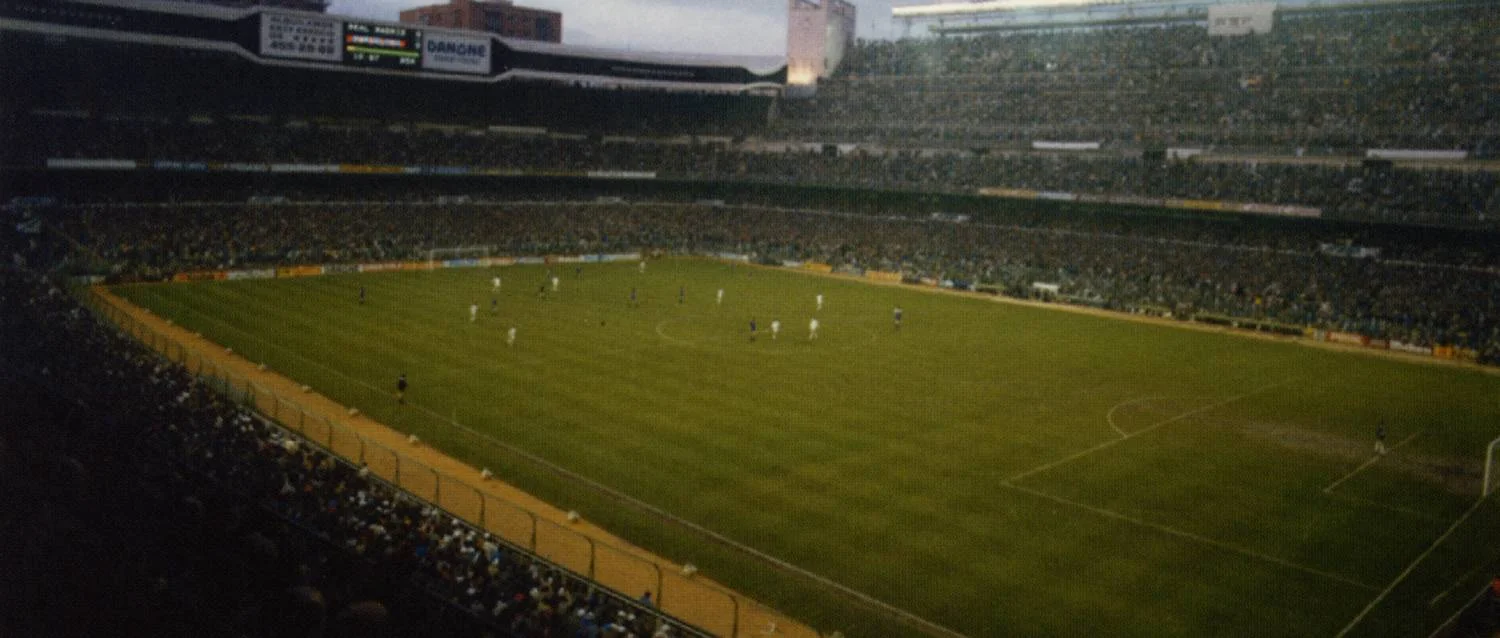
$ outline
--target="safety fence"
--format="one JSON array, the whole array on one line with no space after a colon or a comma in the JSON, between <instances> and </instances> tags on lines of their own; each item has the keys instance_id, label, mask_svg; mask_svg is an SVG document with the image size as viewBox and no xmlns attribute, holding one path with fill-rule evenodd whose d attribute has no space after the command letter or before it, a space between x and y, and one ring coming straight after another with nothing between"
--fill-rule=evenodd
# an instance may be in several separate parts
<instances>
[{"instance_id":1,"label":"safety fence","mask_svg":"<svg viewBox=\"0 0 1500 638\"><path fill-rule=\"evenodd\" d=\"M234 400L243 403L283 427L353 463L363 466L373 475L517 547L632 599L639 592L651 592L653 604L663 613L690 626L684 629L722 636L737 636L762 632L767 618L781 617L777 612L687 572L668 568L631 550L592 536L480 488L471 482L441 471L400 450L373 440L352 426L310 410L292 398L278 394L227 368L203 353L137 319L92 289L84 295L86 303L121 329ZM817 636L803 627L781 625L776 633L789 636Z\"/></svg>"}]
</instances>

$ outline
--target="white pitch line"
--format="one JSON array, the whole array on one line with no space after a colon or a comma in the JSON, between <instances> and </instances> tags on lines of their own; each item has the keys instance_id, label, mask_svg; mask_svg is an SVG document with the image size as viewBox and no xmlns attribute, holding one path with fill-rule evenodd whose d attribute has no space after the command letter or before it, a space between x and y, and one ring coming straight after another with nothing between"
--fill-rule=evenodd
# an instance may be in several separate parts
<instances>
[{"instance_id":1,"label":"white pitch line","mask_svg":"<svg viewBox=\"0 0 1500 638\"><path fill-rule=\"evenodd\" d=\"M1434 522L1444 522L1445 519L1415 510L1387 504L1364 498L1340 493L1326 492L1325 495L1332 498L1379 508Z\"/></svg>"},{"instance_id":2,"label":"white pitch line","mask_svg":"<svg viewBox=\"0 0 1500 638\"><path fill-rule=\"evenodd\" d=\"M1467 602L1462 605L1430 634L1427 638L1436 638L1441 631L1446 628L1457 619L1460 615L1489 590L1488 586L1480 588ZM1432 607L1430 602L1429 607Z\"/></svg>"},{"instance_id":3,"label":"white pitch line","mask_svg":"<svg viewBox=\"0 0 1500 638\"><path fill-rule=\"evenodd\" d=\"M1258 388L1248 392L1162 420L1120 438L1107 441L1058 460L1050 462L1007 478L1003 483L1008 484L1072 461L1131 439L1177 421L1221 407L1290 383L1290 379Z\"/></svg>"},{"instance_id":4,"label":"white pitch line","mask_svg":"<svg viewBox=\"0 0 1500 638\"><path fill-rule=\"evenodd\" d=\"M1123 438L1128 438L1129 434L1119 427L1114 420L1114 415L1117 410L1125 406L1163 398L1163 397L1150 396L1152 397L1142 397L1126 400L1116 404L1109 409L1106 416L1107 423Z\"/></svg>"},{"instance_id":5,"label":"white pitch line","mask_svg":"<svg viewBox=\"0 0 1500 638\"><path fill-rule=\"evenodd\" d=\"M945 626L827 577L735 540L704 526L681 517L561 466L551 461L471 428L413 401L406 404L517 456L537 464L635 508L696 533L708 539L751 556L780 569L838 591L863 603L921 627L929 634L960 638L962 634ZM205 315L204 317L250 338L375 392L385 393L381 388L343 373L287 347L266 340L238 327Z\"/></svg>"},{"instance_id":6,"label":"white pitch line","mask_svg":"<svg viewBox=\"0 0 1500 638\"><path fill-rule=\"evenodd\" d=\"M1128 523L1238 554L1369 591L1376 591L1376 586L1361 582L1342 575L1299 564L1253 550L1161 524L1148 521L1110 510L1086 504L1025 487L1004 483L1005 487L1061 504L1085 510L1104 517Z\"/></svg>"},{"instance_id":7,"label":"white pitch line","mask_svg":"<svg viewBox=\"0 0 1500 638\"><path fill-rule=\"evenodd\" d=\"M1329 493L1339 485L1366 469L1384 457L1380 454L1377 454L1355 469L1321 490L1325 493ZM1405 439L1389 448L1389 451L1393 451L1414 439L1423 432L1419 431L1409 436Z\"/></svg>"},{"instance_id":8,"label":"white pitch line","mask_svg":"<svg viewBox=\"0 0 1500 638\"><path fill-rule=\"evenodd\" d=\"M1411 572L1484 503L1486 499L1480 497L1473 505L1425 550L1419 555L1381 592L1334 637L1343 638L1400 584Z\"/></svg>"},{"instance_id":9,"label":"white pitch line","mask_svg":"<svg viewBox=\"0 0 1500 638\"><path fill-rule=\"evenodd\" d=\"M1449 587L1432 598L1429 602L1429 607L1434 606L1438 600L1445 597L1481 568L1485 566L1481 563L1472 568L1456 579Z\"/></svg>"}]
</instances>

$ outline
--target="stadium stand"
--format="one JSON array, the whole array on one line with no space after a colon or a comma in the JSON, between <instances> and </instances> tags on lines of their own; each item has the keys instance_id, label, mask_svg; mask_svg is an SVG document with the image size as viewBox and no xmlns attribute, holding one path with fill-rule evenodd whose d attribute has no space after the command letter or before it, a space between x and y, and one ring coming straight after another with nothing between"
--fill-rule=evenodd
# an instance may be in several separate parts
<instances>
[{"instance_id":1,"label":"stadium stand","mask_svg":"<svg viewBox=\"0 0 1500 638\"><path fill-rule=\"evenodd\" d=\"M1500 141L1493 3L1455 2L1291 14L1272 35L1212 40L1199 28L1100 29L860 44L813 101L701 91L590 88L581 82L528 80L489 85L263 66L223 52L0 31L0 61L35 88L0 95L2 195L56 194L57 206L10 206L4 218L0 367L19 428L0 432L0 496L17 516L3 525L9 586L27 582L86 584L7 596L0 617L20 635L72 634L115 623L162 635L478 635L681 635L692 629L473 530L270 425L96 320L46 276L105 275L112 281L163 280L184 272L280 265L426 259L432 247L484 243L507 255L603 253L647 249L673 254L743 253L767 264L816 260L847 274L884 270L918 283L1285 332L1336 331L1423 348L1455 347L1479 363L1500 364L1500 186L1492 169L1472 161L1433 165L1363 163L1367 148L1450 149L1487 161ZM1316 207L1324 220L1307 221L934 196L974 193L980 188ZM485 173L531 178L629 174L662 180L650 204L492 203L521 189L512 182L441 181ZM100 29L123 28L116 12L65 12L51 3L0 0L0 15ZM546 200L632 193L586 179L536 188ZM1217 149L1217 160L1148 159L1142 152L1181 145ZM1035 153L1033 140L1097 140L1101 148L1087 153ZM729 205L688 204L703 183L728 185ZM78 159L109 178L72 192ZM343 167L421 176L353 182ZM1494 630L1493 594L1465 622ZM150 25L173 37L209 27L161 20ZM271 174L273 163L315 176ZM466 203L434 203L456 191Z\"/></svg>"},{"instance_id":2,"label":"stadium stand","mask_svg":"<svg viewBox=\"0 0 1500 638\"><path fill-rule=\"evenodd\" d=\"M8 515L0 533L6 547L0 627L16 635L96 635L105 627L128 627L131 634L171 636L544 636L676 636L692 631L631 600L608 592L479 531L262 420L200 380L99 320L31 267L44 266L48 247L7 227L0 245L11 261L0 273L0 367L9 427L0 433L0 467L7 489L0 490Z\"/></svg>"},{"instance_id":3,"label":"stadium stand","mask_svg":"<svg viewBox=\"0 0 1500 638\"><path fill-rule=\"evenodd\" d=\"M819 150L752 151L714 140L669 138L611 140L563 135L494 133L483 128L413 122L313 122L303 119L269 121L264 118L129 116L83 118L54 114L21 116L6 125L22 139L3 158L8 165L42 166L50 159L130 158L144 167L160 162L203 165L207 162L353 164L424 166L435 172L522 171L536 173L603 171L643 171L668 178L964 193L995 185L1041 192L1067 192L1321 207L1324 217L1390 223L1418 223L1462 227L1493 227L1500 218L1500 183L1493 172L1468 170L1238 162L1210 163L1190 161L1153 162L1117 156L1083 157L1046 154L925 155L911 152L827 154Z\"/></svg>"},{"instance_id":4,"label":"stadium stand","mask_svg":"<svg viewBox=\"0 0 1500 638\"><path fill-rule=\"evenodd\" d=\"M207 171L206 161L420 166L442 173L490 171L646 171L662 177L957 193L993 188L1115 201L1181 199L1230 206L1301 207L1331 219L1495 228L1500 195L1491 158L1497 139L1492 32L1496 15L1487 2L1423 3L1287 12L1272 34L1231 38L1209 37L1201 27L1114 28L861 43L814 100L780 100L752 92L724 93L702 87L763 80L751 71L683 66L678 72L721 84L603 90L560 79L558 62L542 53L519 51L494 63L540 69L536 74L491 84L262 65L212 48L150 46L126 41L48 36L48 29L104 28L213 39L216 45L254 46L201 22L172 23L116 11L73 15L48 4L14 1L0 7L35 24L53 22L58 26L5 34L0 54L17 77L49 78L46 89L5 94L0 121L17 142L0 149L0 164L37 169L56 159L133 159L140 171L172 164ZM1393 148L1455 153L1469 161L1365 162L1367 151ZM1066 153L1032 151L1034 141L1098 141L1098 151Z\"/></svg>"},{"instance_id":5,"label":"stadium stand","mask_svg":"<svg viewBox=\"0 0 1500 638\"><path fill-rule=\"evenodd\" d=\"M1478 1L1327 8L1321 11L1283 12L1272 34L1212 38L1201 25L1068 30L862 43L848 55L837 79L823 86L817 99L783 120L785 130L844 141L943 140L966 143L1040 139L1330 149L1373 147L1456 148L1493 152L1497 138L1492 86L1496 43L1485 36L1497 27L1493 5Z\"/></svg>"}]
</instances>

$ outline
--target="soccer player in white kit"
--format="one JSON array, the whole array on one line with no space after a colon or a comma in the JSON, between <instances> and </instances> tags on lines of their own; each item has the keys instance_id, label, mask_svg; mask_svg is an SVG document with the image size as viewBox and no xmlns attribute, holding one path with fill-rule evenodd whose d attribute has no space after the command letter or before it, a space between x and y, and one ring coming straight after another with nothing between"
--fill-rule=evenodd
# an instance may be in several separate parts
<instances>
[{"instance_id":1,"label":"soccer player in white kit","mask_svg":"<svg viewBox=\"0 0 1500 638\"><path fill-rule=\"evenodd\" d=\"M809 327L809 340L816 340L818 337L819 320L815 318L810 320Z\"/></svg>"},{"instance_id":2,"label":"soccer player in white kit","mask_svg":"<svg viewBox=\"0 0 1500 638\"><path fill-rule=\"evenodd\" d=\"M721 288L717 290L716 297L716 305L722 305L722 302L724 294L724 290Z\"/></svg>"},{"instance_id":3,"label":"soccer player in white kit","mask_svg":"<svg viewBox=\"0 0 1500 638\"><path fill-rule=\"evenodd\" d=\"M473 322L477 320L478 303L471 303L470 309L470 321Z\"/></svg>"},{"instance_id":4,"label":"soccer player in white kit","mask_svg":"<svg viewBox=\"0 0 1500 638\"><path fill-rule=\"evenodd\" d=\"M772 337L775 341L779 334L780 329L781 325L779 319L773 319L771 326Z\"/></svg>"},{"instance_id":5,"label":"soccer player in white kit","mask_svg":"<svg viewBox=\"0 0 1500 638\"><path fill-rule=\"evenodd\" d=\"M824 295L820 293L816 295L816 310L821 310L824 302Z\"/></svg>"},{"instance_id":6,"label":"soccer player in white kit","mask_svg":"<svg viewBox=\"0 0 1500 638\"><path fill-rule=\"evenodd\" d=\"M492 278L492 292L499 292L501 289L501 279L498 275Z\"/></svg>"},{"instance_id":7,"label":"soccer player in white kit","mask_svg":"<svg viewBox=\"0 0 1500 638\"><path fill-rule=\"evenodd\" d=\"M506 342L507 346L513 346L516 337L517 329L513 326L508 329L506 336Z\"/></svg>"},{"instance_id":8,"label":"soccer player in white kit","mask_svg":"<svg viewBox=\"0 0 1500 638\"><path fill-rule=\"evenodd\" d=\"M639 262L638 271L643 275L646 271L646 262L643 260Z\"/></svg>"},{"instance_id":9,"label":"soccer player in white kit","mask_svg":"<svg viewBox=\"0 0 1500 638\"><path fill-rule=\"evenodd\" d=\"M554 275L551 279L552 290L555 292L558 291L560 283L560 278Z\"/></svg>"}]
</instances>

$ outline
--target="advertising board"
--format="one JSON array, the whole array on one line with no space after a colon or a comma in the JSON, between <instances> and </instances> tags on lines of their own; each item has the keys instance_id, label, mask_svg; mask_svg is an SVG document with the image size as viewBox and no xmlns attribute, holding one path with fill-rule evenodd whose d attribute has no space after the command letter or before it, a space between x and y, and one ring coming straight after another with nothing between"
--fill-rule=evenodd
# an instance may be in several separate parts
<instances>
[{"instance_id":1,"label":"advertising board","mask_svg":"<svg viewBox=\"0 0 1500 638\"><path fill-rule=\"evenodd\" d=\"M1208 6L1208 35L1230 36L1272 32L1276 3L1247 3L1245 4L1217 4Z\"/></svg>"},{"instance_id":2,"label":"advertising board","mask_svg":"<svg viewBox=\"0 0 1500 638\"><path fill-rule=\"evenodd\" d=\"M482 75L488 75L491 70L491 40L487 38L479 38L433 31L429 31L424 34L422 46L422 68L431 70Z\"/></svg>"},{"instance_id":3,"label":"advertising board","mask_svg":"<svg viewBox=\"0 0 1500 638\"><path fill-rule=\"evenodd\" d=\"M342 26L339 21L315 15L266 11L261 14L260 53L264 56L326 62L339 62L342 58L340 43L342 36Z\"/></svg>"}]
</instances>

